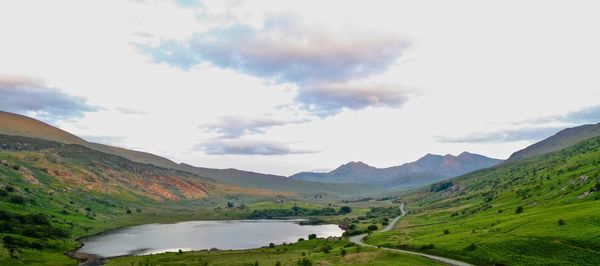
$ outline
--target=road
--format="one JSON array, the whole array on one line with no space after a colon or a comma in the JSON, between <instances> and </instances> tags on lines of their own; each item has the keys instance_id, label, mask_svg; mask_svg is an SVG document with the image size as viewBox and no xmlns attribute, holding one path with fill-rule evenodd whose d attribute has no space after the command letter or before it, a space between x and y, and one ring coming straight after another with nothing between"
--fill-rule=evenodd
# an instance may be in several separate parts
<instances>
[{"instance_id":1,"label":"road","mask_svg":"<svg viewBox=\"0 0 600 266\"><path fill-rule=\"evenodd\" d=\"M389 251L415 255L424 257L445 263L449 265L460 266L472 266L474 265L464 262L460 261L442 257L431 255L423 253L405 250L399 249L381 247L381 249ZM401 213L398 217L394 218L387 226L378 232L386 232L391 230L395 228L395 227L399 221L406 213L404 210L404 202L400 207ZM368 234L363 234L350 237L349 240L354 243L363 246L374 248L379 248L376 246L367 244L363 242L364 237Z\"/></svg>"}]
</instances>

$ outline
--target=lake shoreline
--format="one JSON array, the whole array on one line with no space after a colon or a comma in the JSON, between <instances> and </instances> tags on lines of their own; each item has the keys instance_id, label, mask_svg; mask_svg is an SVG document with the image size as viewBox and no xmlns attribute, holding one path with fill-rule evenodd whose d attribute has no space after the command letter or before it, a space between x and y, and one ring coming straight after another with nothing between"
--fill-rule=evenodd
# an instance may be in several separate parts
<instances>
[{"instance_id":1,"label":"lake shoreline","mask_svg":"<svg viewBox=\"0 0 600 266\"><path fill-rule=\"evenodd\" d=\"M85 240L98 236L104 235L128 228L147 225L162 225L177 224L189 222L247 222L251 223L270 222L281 222L283 221L292 222L300 226L316 226L309 224L301 224L301 222L310 220L306 217L280 217L282 218L264 219L231 219L223 220L219 219L197 220L187 220L175 222L161 223L149 223L145 224L121 226L79 237L75 239L79 244L75 249L64 254L79 261L79 266L95 266L104 265L109 259L132 256L140 256L173 252L177 251L168 251L145 254L127 254L111 256L105 256L83 252L82 251L85 245ZM256 247L240 248L219 248L219 250L248 250L255 249L267 246L269 244L265 243L264 245L257 245ZM191 249L185 251L196 251L209 250L209 248L204 248L200 249ZM343 230L338 224L332 223L328 225L334 225L343 232Z\"/></svg>"}]
</instances>

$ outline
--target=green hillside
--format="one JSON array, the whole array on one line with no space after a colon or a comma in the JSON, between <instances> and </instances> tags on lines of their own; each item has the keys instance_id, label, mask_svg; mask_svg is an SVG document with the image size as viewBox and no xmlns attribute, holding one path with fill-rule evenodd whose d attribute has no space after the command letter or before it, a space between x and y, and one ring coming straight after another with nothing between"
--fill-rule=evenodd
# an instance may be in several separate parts
<instances>
[{"instance_id":1,"label":"green hillside","mask_svg":"<svg viewBox=\"0 0 600 266\"><path fill-rule=\"evenodd\" d=\"M538 156L522 161L504 164L472 173L430 186L404 197L409 213L392 232L372 235L367 242L376 245L412 249L459 259L481 265L600 265L600 171L600 136L560 151Z\"/></svg>"},{"instance_id":2,"label":"green hillside","mask_svg":"<svg viewBox=\"0 0 600 266\"><path fill-rule=\"evenodd\" d=\"M26 137L54 141L69 144L77 144L98 151L119 156L137 163L150 164L164 168L186 171L198 176L212 179L225 184L260 189L266 189L285 193L290 192L302 194L309 198L328 196L352 196L377 192L376 188L368 185L346 184L326 184L314 182L295 180L282 176L272 175L233 169L216 169L197 167L185 164L178 164L166 158L149 153L137 151L101 144L86 141L72 134L32 118L16 114L0 111L0 134Z\"/></svg>"},{"instance_id":3,"label":"green hillside","mask_svg":"<svg viewBox=\"0 0 600 266\"><path fill-rule=\"evenodd\" d=\"M595 137L600 136L600 124L589 124L565 129L548 138L533 144L523 149L512 154L507 161L512 162L529 158L534 156L548 153L558 151L576 144L582 141Z\"/></svg>"},{"instance_id":4,"label":"green hillside","mask_svg":"<svg viewBox=\"0 0 600 266\"><path fill-rule=\"evenodd\" d=\"M176 221L194 219L244 218L251 210L235 208L225 210L213 208L224 205L231 195L250 204L253 200L266 199L283 194L264 190L245 188L223 184L187 172L134 162L122 157L96 151L83 146L15 136L0 135L0 235L2 242L0 249L0 265L13 264L30 265L34 264L59 265L76 264L63 254L77 247L75 238L126 225L165 221Z\"/></svg>"}]
</instances>

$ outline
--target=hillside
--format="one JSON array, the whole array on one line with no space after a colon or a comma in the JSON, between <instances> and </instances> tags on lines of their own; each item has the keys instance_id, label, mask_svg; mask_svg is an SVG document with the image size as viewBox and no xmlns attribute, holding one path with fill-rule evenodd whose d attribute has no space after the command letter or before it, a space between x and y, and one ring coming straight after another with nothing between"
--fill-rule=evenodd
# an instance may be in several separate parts
<instances>
[{"instance_id":1,"label":"hillside","mask_svg":"<svg viewBox=\"0 0 600 266\"><path fill-rule=\"evenodd\" d=\"M70 133L35 119L26 116L0 111L0 134L20 136L47 140L70 144L78 144L95 150L120 156L136 162L151 164L162 167L177 169L177 164L165 158L148 153L136 151L95 143L89 142Z\"/></svg>"},{"instance_id":2,"label":"hillside","mask_svg":"<svg viewBox=\"0 0 600 266\"><path fill-rule=\"evenodd\" d=\"M32 118L16 114L0 111L0 134L20 136L47 140L70 144L78 144L94 150L123 157L134 162L150 164L164 168L185 171L198 176L212 179L230 185L284 192L291 192L314 196L318 194L329 194L336 196L363 194L375 192L375 187L360 185L354 185L324 184L312 182L293 180L283 176L264 174L234 169L216 169L197 167L185 164L178 164L168 159L149 153L137 151L96 143L88 142L72 134Z\"/></svg>"},{"instance_id":3,"label":"hillside","mask_svg":"<svg viewBox=\"0 0 600 266\"><path fill-rule=\"evenodd\" d=\"M600 265L600 229L597 225L600 221L600 137L596 137L559 151L532 157L522 161L510 162L438 183L404 196L409 212L401 221L394 231L371 236L368 242L377 245L413 249L455 258L479 265Z\"/></svg>"},{"instance_id":4,"label":"hillside","mask_svg":"<svg viewBox=\"0 0 600 266\"><path fill-rule=\"evenodd\" d=\"M481 155L464 152L457 156L448 154L443 156L439 155L428 154L416 161L398 166L386 168L377 168L366 164L362 162L352 162L342 165L329 173L321 173L305 172L296 174L290 177L293 179L322 182L341 183L373 183L385 186L406 187L413 187L432 183L447 178L456 176L498 164L501 160L489 158Z\"/></svg>"},{"instance_id":5,"label":"hillside","mask_svg":"<svg viewBox=\"0 0 600 266\"><path fill-rule=\"evenodd\" d=\"M529 146L522 150L521 150L514 153L506 160L510 162L526 159L534 156L548 153L560 150L576 144L582 141L595 137L600 136L600 123L598 124L592 124L569 128L560 131L554 135L548 138Z\"/></svg>"},{"instance_id":6,"label":"hillside","mask_svg":"<svg viewBox=\"0 0 600 266\"><path fill-rule=\"evenodd\" d=\"M224 206L231 196L246 202L288 194L224 184L183 171L134 162L122 157L97 151L77 144L69 144L10 135L0 135L0 231L3 240L0 249L0 264L19 262L25 265L43 264L51 261L57 265L73 265L74 261L61 254L76 248L75 238L100 231L125 225L149 222L190 219L197 216L204 218L244 215L246 208L223 212L213 207Z\"/></svg>"}]
</instances>

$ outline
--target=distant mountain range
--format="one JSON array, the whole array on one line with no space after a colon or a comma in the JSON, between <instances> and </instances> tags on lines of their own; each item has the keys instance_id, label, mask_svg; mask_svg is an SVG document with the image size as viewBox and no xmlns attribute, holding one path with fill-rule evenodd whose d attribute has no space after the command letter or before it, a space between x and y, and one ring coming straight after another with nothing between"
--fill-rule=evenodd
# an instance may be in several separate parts
<instances>
[{"instance_id":1,"label":"distant mountain range","mask_svg":"<svg viewBox=\"0 0 600 266\"><path fill-rule=\"evenodd\" d=\"M362 162L352 162L342 165L334 170L326 173L304 172L289 176L293 179L309 181L333 183L352 183L375 184L394 187L413 187L433 183L443 179L453 177L484 168L491 167L503 161L468 152L464 152L459 155L455 156L448 154L443 156L441 155L428 154L414 162L386 168L377 168L366 164Z\"/></svg>"},{"instance_id":2,"label":"distant mountain range","mask_svg":"<svg viewBox=\"0 0 600 266\"><path fill-rule=\"evenodd\" d=\"M276 192L290 192L305 195L323 195L327 194L340 196L374 192L377 187L352 184L327 184L291 179L284 176L265 174L235 169L217 169L198 167L186 164L179 164L168 159L154 154L126 149L87 141L75 135L35 119L26 116L0 111L0 134L38 139L67 144L75 144L104 153L122 157L134 162L154 165L162 168L183 171L204 178L208 178L223 184L255 189L264 189Z\"/></svg>"}]
</instances>

